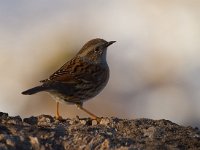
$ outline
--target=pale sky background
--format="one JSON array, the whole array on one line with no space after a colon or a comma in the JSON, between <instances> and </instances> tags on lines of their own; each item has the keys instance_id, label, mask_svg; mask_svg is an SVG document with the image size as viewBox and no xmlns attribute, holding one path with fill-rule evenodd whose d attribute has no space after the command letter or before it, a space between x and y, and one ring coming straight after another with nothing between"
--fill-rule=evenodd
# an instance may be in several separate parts
<instances>
[{"instance_id":1,"label":"pale sky background","mask_svg":"<svg viewBox=\"0 0 200 150\"><path fill-rule=\"evenodd\" d=\"M32 87L38 85L38 81L46 78L76 54L84 43L93 38L99 37L108 40L115 40L118 42L109 47L108 52L108 63L110 67L111 75L109 83L102 93L95 98L85 103L85 107L100 116L115 116L123 118L139 118L168 119L176 123L183 125L200 126L200 48L200 0L143 0L139 1L135 0L96 0L98 1L86 0L81 1L75 0L36 0L22 0L14 1L9 0L0 2L0 66L1 70L0 79L0 111L6 112L12 115L19 115L23 117L44 114L54 115L55 109L55 101L46 93L41 93L30 96L21 95L22 91ZM64 117L74 117L78 115L82 117L88 117L87 114L77 110L75 106L62 104L61 112Z\"/></svg>"}]
</instances>

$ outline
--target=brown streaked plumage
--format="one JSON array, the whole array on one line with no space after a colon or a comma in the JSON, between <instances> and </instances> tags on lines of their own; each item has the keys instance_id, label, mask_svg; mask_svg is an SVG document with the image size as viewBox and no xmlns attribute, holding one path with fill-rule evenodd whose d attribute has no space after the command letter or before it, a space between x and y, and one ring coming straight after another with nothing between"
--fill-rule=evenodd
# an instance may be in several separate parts
<instances>
[{"instance_id":1,"label":"brown streaked plumage","mask_svg":"<svg viewBox=\"0 0 200 150\"><path fill-rule=\"evenodd\" d=\"M50 93L57 101L57 105L56 118L60 118L59 109L59 102L63 102L73 104L75 104L81 109L90 115L95 119L99 118L81 106L84 104L82 103L94 97L101 92L106 85L109 79L109 68L106 59L107 47L114 43L115 41L108 42L102 39L98 38L89 41L84 45L74 58L67 62L58 70L54 73L47 79L40 81L43 84L41 85L22 92L22 94L27 95L31 95L43 91Z\"/></svg>"}]
</instances>

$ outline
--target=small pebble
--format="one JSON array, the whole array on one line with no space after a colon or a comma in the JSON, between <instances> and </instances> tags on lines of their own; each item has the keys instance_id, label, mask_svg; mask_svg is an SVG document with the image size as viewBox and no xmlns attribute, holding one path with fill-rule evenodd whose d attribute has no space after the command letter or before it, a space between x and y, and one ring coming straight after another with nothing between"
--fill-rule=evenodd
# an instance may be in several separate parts
<instances>
[{"instance_id":1,"label":"small pebble","mask_svg":"<svg viewBox=\"0 0 200 150\"><path fill-rule=\"evenodd\" d=\"M110 122L111 121L107 118L102 118L100 122L100 124L105 125L107 126Z\"/></svg>"},{"instance_id":2,"label":"small pebble","mask_svg":"<svg viewBox=\"0 0 200 150\"><path fill-rule=\"evenodd\" d=\"M15 145L14 141L10 139L7 139L6 142L7 145L14 147Z\"/></svg>"}]
</instances>

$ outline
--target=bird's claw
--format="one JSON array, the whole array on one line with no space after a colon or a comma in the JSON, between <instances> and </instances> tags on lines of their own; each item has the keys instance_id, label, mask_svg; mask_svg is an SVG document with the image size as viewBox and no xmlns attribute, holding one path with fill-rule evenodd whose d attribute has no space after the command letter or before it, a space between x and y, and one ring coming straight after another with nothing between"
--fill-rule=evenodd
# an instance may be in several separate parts
<instances>
[{"instance_id":1,"label":"bird's claw","mask_svg":"<svg viewBox=\"0 0 200 150\"><path fill-rule=\"evenodd\" d=\"M92 120L95 120L97 121L97 124L101 124L100 123L102 119L102 117L97 117Z\"/></svg>"},{"instance_id":2,"label":"bird's claw","mask_svg":"<svg viewBox=\"0 0 200 150\"><path fill-rule=\"evenodd\" d=\"M56 114L55 119L61 121L64 119L60 116L57 116Z\"/></svg>"}]
</instances>

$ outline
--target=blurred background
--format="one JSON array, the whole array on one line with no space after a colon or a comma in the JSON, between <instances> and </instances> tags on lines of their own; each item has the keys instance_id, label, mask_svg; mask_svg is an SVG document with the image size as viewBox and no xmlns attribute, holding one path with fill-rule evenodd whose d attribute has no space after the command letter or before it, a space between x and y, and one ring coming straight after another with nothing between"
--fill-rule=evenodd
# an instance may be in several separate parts
<instances>
[{"instance_id":1,"label":"blurred background","mask_svg":"<svg viewBox=\"0 0 200 150\"><path fill-rule=\"evenodd\" d=\"M138 118L167 119L182 125L200 126L200 44L200 0L170 0L166 1L154 0L109 0L96 0L98 1L86 0L81 1L75 0L61 0L57 1L51 0L24 0L12 1L9 0L0 2L0 64L1 71L0 78L0 111L6 112L12 115L20 115L25 118L34 115L46 114L55 115L56 102L45 92L30 96L21 95L22 91L32 87L38 85L40 80L45 79L67 61L75 55L85 42L91 39L99 37L108 40L116 40L116 43L109 47L107 57L111 72L109 83L102 93L93 99L84 103L85 107L99 116L114 116L131 119ZM79 110L73 105L65 105L64 103L61 107L61 114L65 117L74 117L78 115L82 117L89 117L85 113Z\"/></svg>"}]
</instances>

